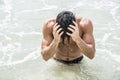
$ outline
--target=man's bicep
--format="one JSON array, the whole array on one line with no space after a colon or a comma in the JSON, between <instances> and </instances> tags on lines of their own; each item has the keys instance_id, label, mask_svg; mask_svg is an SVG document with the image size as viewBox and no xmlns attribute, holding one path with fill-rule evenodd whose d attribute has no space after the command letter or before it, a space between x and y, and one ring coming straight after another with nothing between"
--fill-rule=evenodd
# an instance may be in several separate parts
<instances>
[{"instance_id":1,"label":"man's bicep","mask_svg":"<svg viewBox=\"0 0 120 80\"><path fill-rule=\"evenodd\" d=\"M87 21L85 25L86 27L85 28L85 32L83 36L83 40L88 44L93 46L94 47L95 47L95 43L93 33L93 27L92 23L89 19L85 20Z\"/></svg>"},{"instance_id":2,"label":"man's bicep","mask_svg":"<svg viewBox=\"0 0 120 80\"><path fill-rule=\"evenodd\" d=\"M43 25L42 34L43 35L41 47L43 49L45 47L49 46L50 42L51 44L52 38L51 29L49 29L48 24L48 22L47 22Z\"/></svg>"},{"instance_id":3,"label":"man's bicep","mask_svg":"<svg viewBox=\"0 0 120 80\"><path fill-rule=\"evenodd\" d=\"M49 46L52 41L52 36L48 35L49 36L43 37L41 47L42 49L48 46Z\"/></svg>"},{"instance_id":4,"label":"man's bicep","mask_svg":"<svg viewBox=\"0 0 120 80\"><path fill-rule=\"evenodd\" d=\"M84 33L83 39L85 42L85 43L94 47L95 47L95 43L93 34L91 33L86 33L85 35Z\"/></svg>"},{"instance_id":5,"label":"man's bicep","mask_svg":"<svg viewBox=\"0 0 120 80\"><path fill-rule=\"evenodd\" d=\"M44 39L42 39L41 49L43 49L43 48L48 46L48 41Z\"/></svg>"}]
</instances>

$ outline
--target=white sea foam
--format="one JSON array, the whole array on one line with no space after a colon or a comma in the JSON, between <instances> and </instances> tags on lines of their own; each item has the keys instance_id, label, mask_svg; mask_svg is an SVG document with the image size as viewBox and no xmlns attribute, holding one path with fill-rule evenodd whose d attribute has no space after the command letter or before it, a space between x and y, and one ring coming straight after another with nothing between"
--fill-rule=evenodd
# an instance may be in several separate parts
<instances>
[{"instance_id":1,"label":"white sea foam","mask_svg":"<svg viewBox=\"0 0 120 80\"><path fill-rule=\"evenodd\" d=\"M11 65L9 66L14 65L26 62L27 61L34 60L38 58L39 57L37 53L39 53L39 50L35 50L37 51L34 51L30 53L22 59L20 60L12 61L12 55L14 54L10 55L9 56L8 60L4 62L4 61L1 60L0 62L0 66L7 66ZM4 55L3 58L4 60Z\"/></svg>"},{"instance_id":2,"label":"white sea foam","mask_svg":"<svg viewBox=\"0 0 120 80\"><path fill-rule=\"evenodd\" d=\"M10 13L12 9L12 2L11 4L12 0L4 0L3 3L2 8L0 8L6 12Z\"/></svg>"},{"instance_id":3,"label":"white sea foam","mask_svg":"<svg viewBox=\"0 0 120 80\"><path fill-rule=\"evenodd\" d=\"M120 63L120 55L114 54L110 54L110 55L113 59L119 63Z\"/></svg>"}]
</instances>

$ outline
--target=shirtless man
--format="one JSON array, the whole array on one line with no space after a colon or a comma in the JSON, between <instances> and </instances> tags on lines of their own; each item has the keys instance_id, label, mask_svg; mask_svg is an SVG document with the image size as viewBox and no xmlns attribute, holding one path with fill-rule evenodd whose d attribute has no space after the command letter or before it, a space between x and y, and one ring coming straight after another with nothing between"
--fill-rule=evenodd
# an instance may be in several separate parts
<instances>
[{"instance_id":1,"label":"shirtless man","mask_svg":"<svg viewBox=\"0 0 120 80\"><path fill-rule=\"evenodd\" d=\"M63 11L58 14L56 19L51 19L46 22L43 26L43 37L41 47L41 53L44 60L46 61L53 57L56 60L65 63L78 63L82 60L83 56L84 55L91 59L93 59L95 55L95 43L93 33L93 27L92 22L88 19L87 19L80 17L75 17L73 13L69 11Z\"/></svg>"}]
</instances>

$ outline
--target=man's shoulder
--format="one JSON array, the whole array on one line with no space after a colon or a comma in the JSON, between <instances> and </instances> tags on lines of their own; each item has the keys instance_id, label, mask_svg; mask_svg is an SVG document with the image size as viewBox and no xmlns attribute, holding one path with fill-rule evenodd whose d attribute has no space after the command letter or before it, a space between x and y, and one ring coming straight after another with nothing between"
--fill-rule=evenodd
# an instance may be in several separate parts
<instances>
[{"instance_id":1,"label":"man's shoulder","mask_svg":"<svg viewBox=\"0 0 120 80\"><path fill-rule=\"evenodd\" d=\"M86 18L82 18L81 21L82 24L84 25L88 25L92 24L92 21L90 19Z\"/></svg>"},{"instance_id":2,"label":"man's shoulder","mask_svg":"<svg viewBox=\"0 0 120 80\"><path fill-rule=\"evenodd\" d=\"M80 22L85 24L88 23L88 24L92 21L90 19L79 16L76 17L77 22Z\"/></svg>"},{"instance_id":3,"label":"man's shoulder","mask_svg":"<svg viewBox=\"0 0 120 80\"><path fill-rule=\"evenodd\" d=\"M51 18L53 19L49 19L46 21L45 22L43 26L44 31L51 32L52 28L53 30L53 26L55 23L55 18Z\"/></svg>"},{"instance_id":4,"label":"man's shoulder","mask_svg":"<svg viewBox=\"0 0 120 80\"><path fill-rule=\"evenodd\" d=\"M92 21L90 19L86 18L82 18L80 24L81 24L84 31L91 31L93 28Z\"/></svg>"}]
</instances>

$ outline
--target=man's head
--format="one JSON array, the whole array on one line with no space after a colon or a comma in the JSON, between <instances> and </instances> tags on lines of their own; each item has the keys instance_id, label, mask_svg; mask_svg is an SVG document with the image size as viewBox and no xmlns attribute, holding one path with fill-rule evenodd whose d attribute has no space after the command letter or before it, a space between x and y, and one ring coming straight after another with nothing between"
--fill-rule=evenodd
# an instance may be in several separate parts
<instances>
[{"instance_id":1,"label":"man's head","mask_svg":"<svg viewBox=\"0 0 120 80\"><path fill-rule=\"evenodd\" d=\"M65 37L67 37L69 40L69 36L65 33L67 32L71 33L73 32L69 31L67 27L69 27L69 25L74 25L73 22L73 21L77 20L75 18L75 16L72 12L68 11L64 11L60 12L57 16L56 21L58 24L59 26L60 24L60 29L61 27L64 32L62 36L61 35L62 41L63 44L64 42Z\"/></svg>"}]
</instances>

